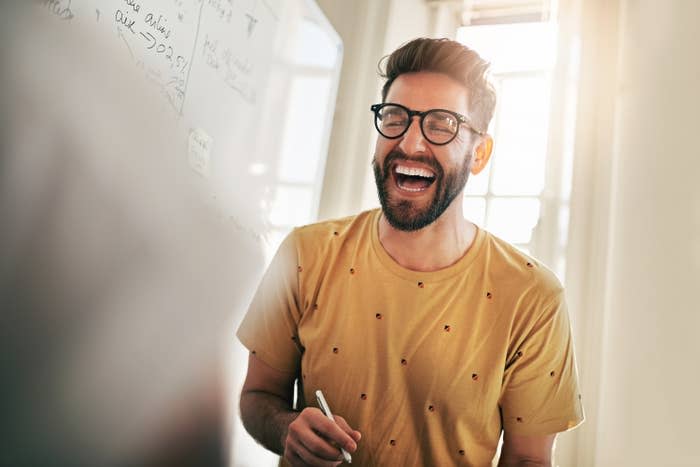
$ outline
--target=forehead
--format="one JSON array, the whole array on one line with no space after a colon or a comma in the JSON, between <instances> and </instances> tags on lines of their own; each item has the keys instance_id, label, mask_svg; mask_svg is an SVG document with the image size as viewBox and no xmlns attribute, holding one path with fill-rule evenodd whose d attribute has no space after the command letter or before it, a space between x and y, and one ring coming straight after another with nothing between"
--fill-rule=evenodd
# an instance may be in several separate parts
<instances>
[{"instance_id":1,"label":"forehead","mask_svg":"<svg viewBox=\"0 0 700 467\"><path fill-rule=\"evenodd\" d=\"M403 73L393 82L387 94L386 102L399 103L412 109L421 111L436 108L451 110L463 114L468 115L468 91L465 86L445 74L429 72Z\"/></svg>"}]
</instances>

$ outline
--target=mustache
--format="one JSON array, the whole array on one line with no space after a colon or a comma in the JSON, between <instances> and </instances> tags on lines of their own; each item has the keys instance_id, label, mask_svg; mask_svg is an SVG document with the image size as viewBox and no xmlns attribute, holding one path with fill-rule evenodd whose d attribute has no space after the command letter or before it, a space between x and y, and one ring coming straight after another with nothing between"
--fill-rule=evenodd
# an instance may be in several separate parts
<instances>
[{"instance_id":1,"label":"mustache","mask_svg":"<svg viewBox=\"0 0 700 467\"><path fill-rule=\"evenodd\" d=\"M424 155L408 156L402 151L394 148L386 157L382 166L384 177L388 173L392 164L396 162L403 161L419 162L430 167L436 175L436 178L442 178L444 174L444 170L434 157ZM376 155L374 161L376 165Z\"/></svg>"}]
</instances>

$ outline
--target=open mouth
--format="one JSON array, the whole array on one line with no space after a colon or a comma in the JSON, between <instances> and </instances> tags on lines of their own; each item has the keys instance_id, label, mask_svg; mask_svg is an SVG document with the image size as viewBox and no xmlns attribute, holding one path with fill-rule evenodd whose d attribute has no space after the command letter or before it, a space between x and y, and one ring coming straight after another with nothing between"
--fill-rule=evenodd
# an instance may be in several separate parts
<instances>
[{"instance_id":1,"label":"open mouth","mask_svg":"<svg viewBox=\"0 0 700 467\"><path fill-rule=\"evenodd\" d=\"M427 190L435 181L436 177L435 173L430 170L425 168L411 167L399 164L394 167L394 176L398 187L402 190L410 192L419 192Z\"/></svg>"}]
</instances>

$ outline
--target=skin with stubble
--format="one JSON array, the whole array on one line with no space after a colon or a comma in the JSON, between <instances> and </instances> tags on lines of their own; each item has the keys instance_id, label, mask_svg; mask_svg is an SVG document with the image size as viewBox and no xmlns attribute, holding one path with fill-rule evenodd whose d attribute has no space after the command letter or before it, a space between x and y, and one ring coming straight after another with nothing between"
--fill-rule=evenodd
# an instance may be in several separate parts
<instances>
[{"instance_id":1,"label":"skin with stubble","mask_svg":"<svg viewBox=\"0 0 700 467\"><path fill-rule=\"evenodd\" d=\"M433 271L449 266L464 255L476 234L476 227L464 218L462 193L470 173L475 174L482 170L490 156L491 140L488 136L481 137L462 124L456 137L447 145L433 145L425 139L420 128L418 118L414 118L406 132L401 138L389 139L379 136L376 143L374 158L375 173L382 212L379 224L379 237L383 247L392 258L403 267L417 271ZM403 73L393 82L386 96L386 102L396 103L418 111L441 108L469 116L469 92L464 85L443 74L430 72ZM404 175L417 171L433 174L426 182L412 179Z\"/></svg>"},{"instance_id":2,"label":"skin with stubble","mask_svg":"<svg viewBox=\"0 0 700 467\"><path fill-rule=\"evenodd\" d=\"M372 163L378 194L384 217L392 227L400 231L410 232L422 229L434 223L463 191L468 179L471 167L471 155L475 140L467 128L461 128L455 140L445 145L432 145L423 138L418 117L414 117L406 134L397 139L378 138ZM444 99L442 107L467 115L467 92L464 86L441 74L421 72L405 74L397 78L387 94L387 102L412 104L408 106L415 110L427 110L434 107L411 107L417 105L421 106L438 101L431 93L415 93L415 87L425 84L440 86L438 94L449 88L450 99ZM416 184L409 190L403 189L402 176L396 171L399 165L426 169L434 175L417 185L421 188L416 192ZM426 78L435 83L424 83Z\"/></svg>"},{"instance_id":3,"label":"skin with stubble","mask_svg":"<svg viewBox=\"0 0 700 467\"><path fill-rule=\"evenodd\" d=\"M390 173L392 165L410 158L400 150L394 150L385 159L382 168L374 158L373 163L373 169L380 202L385 217L392 227L405 231L412 231L419 230L433 223L462 191L467 181L469 173L468 160L459 168L446 173L440 165L433 159L423 156L412 158L432 167L437 177L431 182L437 184L438 188L430 205L422 209L417 208L411 201L396 199L390 195L389 183L391 182Z\"/></svg>"}]
</instances>

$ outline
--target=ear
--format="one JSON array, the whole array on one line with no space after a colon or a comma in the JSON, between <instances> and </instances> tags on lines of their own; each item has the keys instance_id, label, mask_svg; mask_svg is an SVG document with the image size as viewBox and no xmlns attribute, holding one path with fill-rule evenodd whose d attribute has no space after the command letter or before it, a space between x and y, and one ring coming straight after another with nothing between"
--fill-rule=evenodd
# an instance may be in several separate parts
<instances>
[{"instance_id":1,"label":"ear","mask_svg":"<svg viewBox=\"0 0 700 467\"><path fill-rule=\"evenodd\" d=\"M481 138L481 140L478 145L474 148L470 168L471 174L476 175L484 169L490 158L493 146L493 140L491 136L485 133Z\"/></svg>"}]
</instances>

